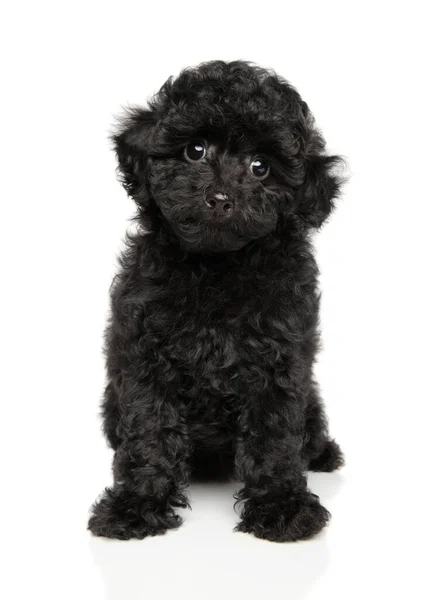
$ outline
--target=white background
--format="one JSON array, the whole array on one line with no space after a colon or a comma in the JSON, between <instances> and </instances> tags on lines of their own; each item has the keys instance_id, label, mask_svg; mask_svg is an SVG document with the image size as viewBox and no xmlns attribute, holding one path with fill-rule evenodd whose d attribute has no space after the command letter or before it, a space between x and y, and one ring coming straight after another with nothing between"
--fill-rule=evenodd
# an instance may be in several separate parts
<instances>
[{"instance_id":1,"label":"white background","mask_svg":"<svg viewBox=\"0 0 422 600\"><path fill-rule=\"evenodd\" d=\"M333 599L420 597L421 515L420 485L421 357L420 281L421 155L420 29L416 2L171 2L10 1L3 4L0 35L1 53L1 333L2 371L1 492L2 598L99 599L165 598L180 599L242 598ZM317 368L331 423L331 430L346 452L347 466L339 473L310 475L310 485L333 514L329 528L313 541L278 545L232 531L237 519L232 509L234 485L194 486L191 490L192 509L180 530L145 541L118 542L95 539L85 530L89 506L110 480L111 453L101 435L98 410L103 383L102 332L108 308L108 289L116 267L116 256L134 206L117 183L107 133L122 104L143 102L170 76L186 66L214 58L251 60L278 71L296 85L312 109L331 149L347 157L352 176L334 217L316 239L321 268L323 351Z\"/></svg>"}]
</instances>

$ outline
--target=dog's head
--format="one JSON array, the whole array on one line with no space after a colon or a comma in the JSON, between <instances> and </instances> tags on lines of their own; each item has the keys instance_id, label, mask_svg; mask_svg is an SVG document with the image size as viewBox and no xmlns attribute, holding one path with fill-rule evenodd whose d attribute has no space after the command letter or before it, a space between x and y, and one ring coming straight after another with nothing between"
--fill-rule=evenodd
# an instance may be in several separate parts
<instances>
[{"instance_id":1,"label":"dog's head","mask_svg":"<svg viewBox=\"0 0 422 600\"><path fill-rule=\"evenodd\" d=\"M187 249L219 252L239 249L249 242L276 231L278 226L290 218L303 227L319 227L330 213L341 182L331 171L340 158L326 155L324 140L315 127L313 117L295 89L275 74L241 61L227 63L217 60L185 71L175 80L169 79L150 102L147 109L136 108L128 111L117 134L113 137L124 186L139 206L141 215L148 227L155 227L163 218Z\"/></svg>"}]
</instances>

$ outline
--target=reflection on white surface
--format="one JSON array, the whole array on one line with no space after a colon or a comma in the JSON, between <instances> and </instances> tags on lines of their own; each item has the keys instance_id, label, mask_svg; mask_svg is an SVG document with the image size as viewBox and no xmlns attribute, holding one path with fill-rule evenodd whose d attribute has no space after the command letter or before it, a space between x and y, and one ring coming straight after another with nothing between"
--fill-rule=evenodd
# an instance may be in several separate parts
<instances>
[{"instance_id":1,"label":"reflection on white surface","mask_svg":"<svg viewBox=\"0 0 422 600\"><path fill-rule=\"evenodd\" d=\"M233 495L239 485L232 484L193 484L190 489L192 511L183 511L185 520L180 529L154 538L124 542L91 537L90 545L94 560L101 570L107 600L116 600L141 598L148 594L170 595L174 598L216 598L234 595L240 589L247 591L247 597L260 597L263 593L292 600L309 597L310 590L314 590L318 580L326 571L329 560L326 530L313 540L298 543L278 544L256 539L250 535L232 532L238 518L233 509ZM321 501L330 500L343 484L341 474L326 474L310 475L310 485L313 491L321 496Z\"/></svg>"}]
</instances>

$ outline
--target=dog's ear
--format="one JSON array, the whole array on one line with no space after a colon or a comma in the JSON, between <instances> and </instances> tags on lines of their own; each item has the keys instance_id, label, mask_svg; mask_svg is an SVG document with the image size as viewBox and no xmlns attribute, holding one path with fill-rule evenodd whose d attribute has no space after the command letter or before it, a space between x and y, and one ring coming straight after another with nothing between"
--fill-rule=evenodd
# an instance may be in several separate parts
<instances>
[{"instance_id":1,"label":"dog's ear","mask_svg":"<svg viewBox=\"0 0 422 600\"><path fill-rule=\"evenodd\" d=\"M297 192L296 214L305 226L318 229L327 219L334 208L336 199L339 195L343 179L340 175L340 167L345 163L341 157L334 155L327 155L325 149L325 141L321 134L315 126L314 119L305 102L302 102L301 111L301 116L298 129L303 152L304 180Z\"/></svg>"},{"instance_id":2,"label":"dog's ear","mask_svg":"<svg viewBox=\"0 0 422 600\"><path fill-rule=\"evenodd\" d=\"M112 135L112 141L118 160L118 168L123 186L129 195L139 204L144 204L147 197L145 182L145 175L146 163L149 152L149 147L152 131L156 123L156 116L153 109L135 108L126 111L126 113L120 121L118 131Z\"/></svg>"}]
</instances>

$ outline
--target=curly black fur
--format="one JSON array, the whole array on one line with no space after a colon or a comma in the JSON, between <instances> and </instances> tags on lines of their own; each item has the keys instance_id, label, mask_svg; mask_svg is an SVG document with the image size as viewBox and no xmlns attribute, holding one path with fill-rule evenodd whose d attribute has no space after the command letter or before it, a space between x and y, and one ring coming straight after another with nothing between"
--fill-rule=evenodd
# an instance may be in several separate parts
<instances>
[{"instance_id":1,"label":"curly black fur","mask_svg":"<svg viewBox=\"0 0 422 600\"><path fill-rule=\"evenodd\" d=\"M107 383L102 409L105 434L114 451L114 484L94 506L88 527L97 535L126 539L158 534L181 524L175 508L188 506L185 490L190 477L238 477L244 484L237 497L243 509L238 529L277 542L313 537L327 522L330 514L307 488L305 469L332 471L344 462L338 445L328 437L327 422L312 371L318 344L318 274L310 233L321 226L332 211L341 181L332 171L341 159L325 153L325 143L306 104L293 87L277 75L244 62L216 61L183 71L178 78L168 80L146 108L131 109L113 138L123 184L136 203L139 232L129 236L111 292L112 317L106 333ZM207 154L201 161L189 162L183 152L191 140L205 140ZM265 160L271 169L265 180L254 177L249 165L257 155ZM214 197L224 198L229 202L226 216L216 213Z\"/></svg>"}]
</instances>

